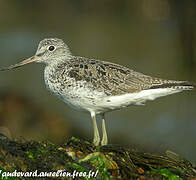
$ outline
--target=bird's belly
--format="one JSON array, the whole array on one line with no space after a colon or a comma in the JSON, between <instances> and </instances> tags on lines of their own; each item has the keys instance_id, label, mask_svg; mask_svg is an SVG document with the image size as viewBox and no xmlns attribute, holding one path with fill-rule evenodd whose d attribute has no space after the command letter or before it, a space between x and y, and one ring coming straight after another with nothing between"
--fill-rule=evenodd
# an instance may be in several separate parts
<instances>
[{"instance_id":1,"label":"bird's belly","mask_svg":"<svg viewBox=\"0 0 196 180\"><path fill-rule=\"evenodd\" d=\"M100 99L102 99L104 95L100 96L100 94L95 92L91 92L87 89L84 91L79 89L78 88L76 92L75 90L73 94L71 91L63 94L61 95L61 99L67 104L74 108L75 109L82 111L93 111L97 113L102 112L102 109L98 106Z\"/></svg>"},{"instance_id":2,"label":"bird's belly","mask_svg":"<svg viewBox=\"0 0 196 180\"><path fill-rule=\"evenodd\" d=\"M46 83L46 87L56 96L64 102L73 108L82 111L93 111L99 113L99 111L102 111L98 105L101 98L102 100L105 96L106 95L102 92L99 92L95 90L90 89L86 87L81 87L75 86L69 87L71 86L66 86L62 87L62 85L57 83L55 85L50 83Z\"/></svg>"}]
</instances>

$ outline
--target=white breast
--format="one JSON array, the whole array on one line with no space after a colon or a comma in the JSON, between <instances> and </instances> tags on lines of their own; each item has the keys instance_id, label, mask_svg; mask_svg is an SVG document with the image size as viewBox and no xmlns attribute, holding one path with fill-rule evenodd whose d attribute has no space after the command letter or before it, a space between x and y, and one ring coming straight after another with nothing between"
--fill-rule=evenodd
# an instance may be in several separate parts
<instances>
[{"instance_id":1,"label":"white breast","mask_svg":"<svg viewBox=\"0 0 196 180\"><path fill-rule=\"evenodd\" d=\"M92 110L96 111L97 103L97 101L100 101L100 99L106 96L104 92L99 92L93 89L93 90L86 85L87 82L83 81L77 81L77 82L72 78L67 77L66 79L68 84L61 85L63 84L59 82L58 81L54 83L50 80L51 72L52 74L52 69L46 68L45 69L44 78L47 89L49 90L60 99L65 102L65 103L78 110L86 111L90 111ZM69 83L69 87L68 85Z\"/></svg>"}]
</instances>

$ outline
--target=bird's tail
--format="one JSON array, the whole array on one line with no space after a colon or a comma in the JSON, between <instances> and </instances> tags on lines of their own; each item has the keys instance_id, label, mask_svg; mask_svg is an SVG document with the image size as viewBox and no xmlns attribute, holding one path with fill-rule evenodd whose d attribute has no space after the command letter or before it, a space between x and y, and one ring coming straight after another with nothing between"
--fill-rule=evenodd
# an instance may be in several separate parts
<instances>
[{"instance_id":1,"label":"bird's tail","mask_svg":"<svg viewBox=\"0 0 196 180\"><path fill-rule=\"evenodd\" d=\"M161 84L153 85L150 89L165 88L169 88L177 90L193 90L196 86L194 84L187 81L166 81L168 82L164 82Z\"/></svg>"}]
</instances>

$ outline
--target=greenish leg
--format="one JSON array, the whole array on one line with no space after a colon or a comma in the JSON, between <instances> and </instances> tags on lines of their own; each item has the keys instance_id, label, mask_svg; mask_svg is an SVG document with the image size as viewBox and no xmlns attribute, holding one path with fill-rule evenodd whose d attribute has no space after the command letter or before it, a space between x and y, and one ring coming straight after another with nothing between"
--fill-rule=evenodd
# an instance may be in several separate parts
<instances>
[{"instance_id":1,"label":"greenish leg","mask_svg":"<svg viewBox=\"0 0 196 180\"><path fill-rule=\"evenodd\" d=\"M91 116L93 122L94 136L93 142L95 146L98 146L100 142L100 138L98 129L96 119L96 114L93 112L92 111Z\"/></svg>"},{"instance_id":2,"label":"greenish leg","mask_svg":"<svg viewBox=\"0 0 196 180\"><path fill-rule=\"evenodd\" d=\"M103 113L102 116L102 133L103 135L101 143L102 147L103 145L107 145L108 144L108 140L107 135L105 123L105 117Z\"/></svg>"}]
</instances>

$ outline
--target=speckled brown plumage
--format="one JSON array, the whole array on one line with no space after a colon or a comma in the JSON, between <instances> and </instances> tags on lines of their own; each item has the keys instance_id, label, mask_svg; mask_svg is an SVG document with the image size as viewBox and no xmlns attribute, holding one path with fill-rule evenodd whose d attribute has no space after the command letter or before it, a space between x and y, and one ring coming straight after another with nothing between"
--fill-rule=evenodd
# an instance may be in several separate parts
<instances>
[{"instance_id":1,"label":"speckled brown plumage","mask_svg":"<svg viewBox=\"0 0 196 180\"><path fill-rule=\"evenodd\" d=\"M120 95L128 93L134 93L143 90L159 88L183 88L185 89L192 88L192 84L186 81L180 81L166 80L145 75L132 70L126 67L116 64L104 61L92 59L81 57L74 56L68 61L63 62L56 67L56 71L53 78L59 79L61 83L68 86L70 84L66 81L67 77L73 78L75 82L79 81L83 81L87 83L89 88L95 89L104 92L106 95L111 96Z\"/></svg>"}]
</instances>

